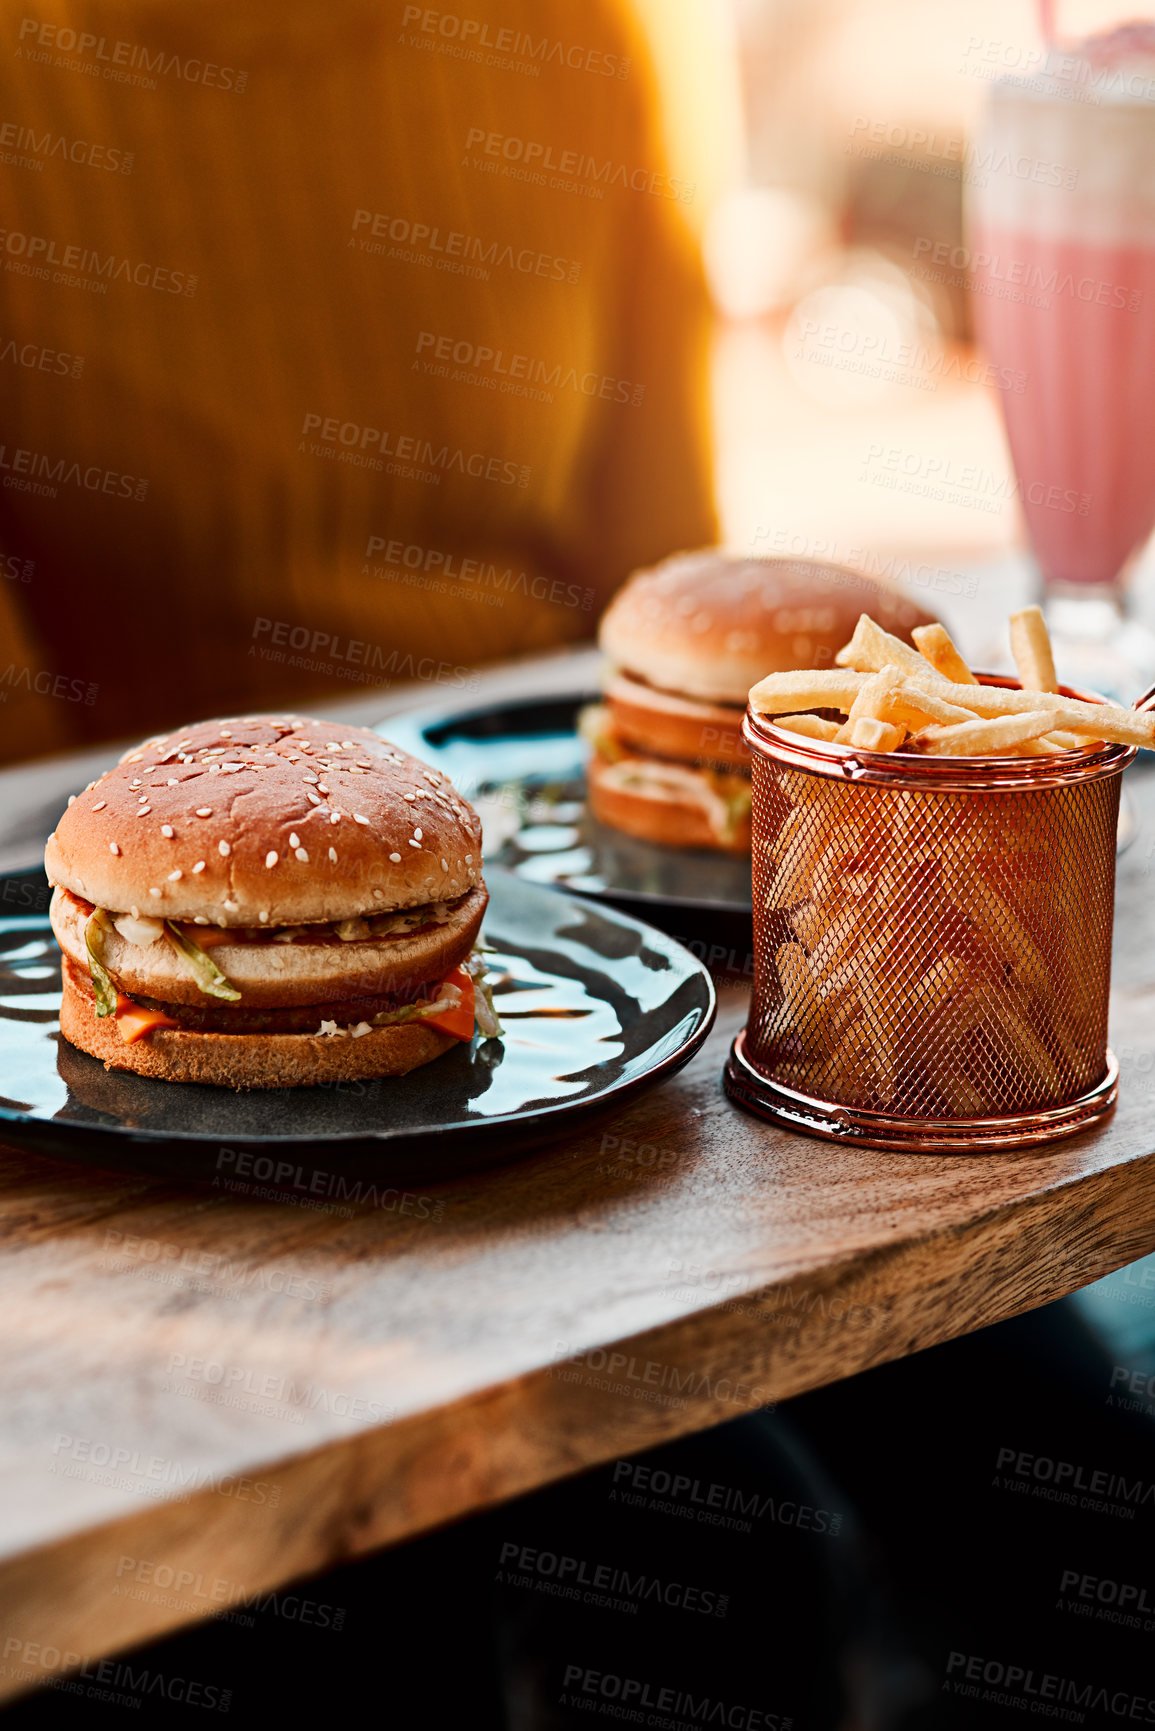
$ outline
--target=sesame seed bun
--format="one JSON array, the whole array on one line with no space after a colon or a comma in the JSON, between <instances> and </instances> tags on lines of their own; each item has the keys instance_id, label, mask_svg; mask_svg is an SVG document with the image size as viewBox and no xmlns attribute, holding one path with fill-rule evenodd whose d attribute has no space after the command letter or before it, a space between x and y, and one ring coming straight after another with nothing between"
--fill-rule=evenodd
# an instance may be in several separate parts
<instances>
[{"instance_id":1,"label":"sesame seed bun","mask_svg":"<svg viewBox=\"0 0 1155 1731\"><path fill-rule=\"evenodd\" d=\"M66 961L61 1012L61 1032L71 1044L103 1061L106 1067L170 1081L200 1083L241 1089L309 1086L340 1081L402 1075L438 1057L457 1042L449 1035L415 1022L375 1029L363 1035L206 1033L162 1028L133 1043L123 1042L113 1017L98 1018L81 972Z\"/></svg>"},{"instance_id":2,"label":"sesame seed bun","mask_svg":"<svg viewBox=\"0 0 1155 1731\"><path fill-rule=\"evenodd\" d=\"M602 618L598 642L615 667L667 692L745 710L749 688L770 672L832 665L834 654L851 638L859 614L867 611L883 628L909 641L911 628L936 620L890 585L837 566L793 559L748 559L713 548L680 554L632 576L614 598Z\"/></svg>"},{"instance_id":3,"label":"sesame seed bun","mask_svg":"<svg viewBox=\"0 0 1155 1731\"><path fill-rule=\"evenodd\" d=\"M442 776L366 729L297 717L248 716L204 722L143 743L71 803L46 846L45 863L50 881L109 911L226 926L322 922L455 899L481 883L481 826L477 815Z\"/></svg>"}]
</instances>

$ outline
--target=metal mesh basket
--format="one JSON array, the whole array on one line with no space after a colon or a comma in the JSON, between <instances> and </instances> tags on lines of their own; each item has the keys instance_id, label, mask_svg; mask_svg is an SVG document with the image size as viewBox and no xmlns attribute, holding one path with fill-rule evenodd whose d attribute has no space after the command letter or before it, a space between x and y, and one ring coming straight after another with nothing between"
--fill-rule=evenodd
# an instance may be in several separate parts
<instances>
[{"instance_id":1,"label":"metal mesh basket","mask_svg":"<svg viewBox=\"0 0 1155 1731\"><path fill-rule=\"evenodd\" d=\"M802 738L750 713L743 727L753 758L754 995L747 1028L736 1042L726 1074L729 1093L757 1111L813 1133L875 1145L958 1151L1044 1140L1081 1128L1113 1105L1117 1070L1106 1044L1120 776L1134 749L1115 745L1092 747L1057 758L965 760L863 752Z\"/></svg>"}]
</instances>

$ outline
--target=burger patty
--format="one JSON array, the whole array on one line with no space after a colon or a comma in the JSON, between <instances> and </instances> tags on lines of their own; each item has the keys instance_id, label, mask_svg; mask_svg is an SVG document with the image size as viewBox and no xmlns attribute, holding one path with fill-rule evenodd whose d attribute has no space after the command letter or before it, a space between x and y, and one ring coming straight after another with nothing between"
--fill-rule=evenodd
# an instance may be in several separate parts
<instances>
[{"instance_id":1,"label":"burger patty","mask_svg":"<svg viewBox=\"0 0 1155 1731\"><path fill-rule=\"evenodd\" d=\"M146 1008L159 1011L178 1023L180 1027L191 1031L242 1034L271 1033L316 1033L322 1020L348 1026L371 1020L377 1013L397 1008L414 1001L413 995L390 995L386 994L338 1002L273 1009L248 1009L220 1004L200 1006L172 1005L141 997L132 999Z\"/></svg>"},{"instance_id":2,"label":"burger patty","mask_svg":"<svg viewBox=\"0 0 1155 1731\"><path fill-rule=\"evenodd\" d=\"M159 1012L189 1031L239 1034L316 1033L322 1020L348 1027L372 1019L377 1013L402 1007L422 996L432 996L435 981L423 992L421 987L407 993L383 994L336 1002L275 1009L248 1008L213 1002L202 1005L173 1004L136 994L131 996L131 1001L147 1009ZM95 998L91 977L70 962L66 962L70 976L90 998Z\"/></svg>"}]
</instances>

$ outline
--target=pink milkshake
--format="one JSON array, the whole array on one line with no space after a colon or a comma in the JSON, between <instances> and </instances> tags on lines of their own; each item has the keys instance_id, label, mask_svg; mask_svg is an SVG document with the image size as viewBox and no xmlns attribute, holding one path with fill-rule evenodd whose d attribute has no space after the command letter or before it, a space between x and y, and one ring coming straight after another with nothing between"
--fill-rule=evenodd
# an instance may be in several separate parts
<instances>
[{"instance_id":1,"label":"pink milkshake","mask_svg":"<svg viewBox=\"0 0 1155 1731\"><path fill-rule=\"evenodd\" d=\"M1027 374L1020 393L1003 392L1003 409L1029 536L1048 588L1104 585L1082 593L1108 596L1127 562L1155 526L1155 25L1133 25L1048 56L1046 71L1029 80L994 85L975 153L976 182L970 194L969 233L978 337L995 366Z\"/></svg>"}]
</instances>

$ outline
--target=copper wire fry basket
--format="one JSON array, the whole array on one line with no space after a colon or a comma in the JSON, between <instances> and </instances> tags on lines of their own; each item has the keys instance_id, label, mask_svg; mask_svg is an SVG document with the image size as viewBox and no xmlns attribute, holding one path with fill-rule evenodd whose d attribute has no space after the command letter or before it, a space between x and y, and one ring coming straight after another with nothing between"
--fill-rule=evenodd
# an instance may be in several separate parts
<instances>
[{"instance_id":1,"label":"copper wire fry basket","mask_svg":"<svg viewBox=\"0 0 1155 1731\"><path fill-rule=\"evenodd\" d=\"M799 736L750 711L742 728L753 759L754 994L747 1026L734 1043L726 1072L726 1090L739 1104L800 1131L853 1143L928 1152L967 1152L1047 1141L1086 1127L1113 1108L1118 1067L1106 1044L1120 777L1135 748L1108 743L1057 757L965 759L865 752ZM1015 680L979 674L983 684L1016 686Z\"/></svg>"}]
</instances>

